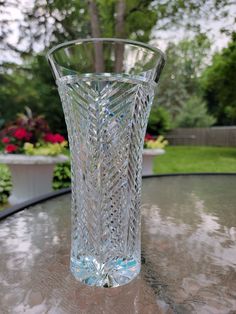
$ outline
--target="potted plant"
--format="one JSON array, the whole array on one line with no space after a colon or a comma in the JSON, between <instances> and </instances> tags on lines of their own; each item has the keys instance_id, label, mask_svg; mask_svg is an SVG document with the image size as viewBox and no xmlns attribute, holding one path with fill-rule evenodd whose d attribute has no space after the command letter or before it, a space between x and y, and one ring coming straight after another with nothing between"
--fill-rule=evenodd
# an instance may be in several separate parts
<instances>
[{"instance_id":1,"label":"potted plant","mask_svg":"<svg viewBox=\"0 0 236 314\"><path fill-rule=\"evenodd\" d=\"M146 134L144 141L143 160L143 167L142 174L145 175L152 175L153 173L153 161L156 156L161 155L165 153L164 147L168 144L168 141L164 139L165 138L161 135L156 138L149 134Z\"/></svg>"},{"instance_id":2,"label":"potted plant","mask_svg":"<svg viewBox=\"0 0 236 314\"><path fill-rule=\"evenodd\" d=\"M52 184L53 172L55 164L64 162L68 160L67 156L63 155L67 142L63 136L59 134L53 134L50 129L47 122L43 116L33 116L31 111L28 107L26 110L26 114L19 114L14 122L7 125L0 133L0 148L1 152L0 157L0 163L7 164L10 170L12 178L12 191L8 201L13 205L52 191Z\"/></svg>"}]
</instances>

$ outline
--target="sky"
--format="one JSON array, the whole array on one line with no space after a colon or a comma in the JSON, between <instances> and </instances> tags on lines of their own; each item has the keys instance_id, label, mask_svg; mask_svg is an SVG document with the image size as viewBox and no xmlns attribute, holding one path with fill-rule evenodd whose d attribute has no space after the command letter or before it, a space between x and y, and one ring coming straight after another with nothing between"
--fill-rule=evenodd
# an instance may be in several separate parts
<instances>
[{"instance_id":1,"label":"sky","mask_svg":"<svg viewBox=\"0 0 236 314\"><path fill-rule=\"evenodd\" d=\"M212 46L211 49L211 54L215 53L214 52L222 50L222 48L226 47L230 39L230 37L220 31L222 27L229 27L231 30L236 32L236 1L234 2L232 1L229 12L229 16L221 19L217 21L209 16L207 20L205 19L197 20L200 24L201 30L202 32L207 34L208 37L211 41ZM152 34L152 36L159 39L153 39L152 42L154 44L158 44L161 49L165 50L169 42L177 42L185 38L190 38L194 36L194 33L190 31L186 31L186 29L182 28L173 27L172 29L165 31L158 31L157 27L154 27Z\"/></svg>"}]
</instances>

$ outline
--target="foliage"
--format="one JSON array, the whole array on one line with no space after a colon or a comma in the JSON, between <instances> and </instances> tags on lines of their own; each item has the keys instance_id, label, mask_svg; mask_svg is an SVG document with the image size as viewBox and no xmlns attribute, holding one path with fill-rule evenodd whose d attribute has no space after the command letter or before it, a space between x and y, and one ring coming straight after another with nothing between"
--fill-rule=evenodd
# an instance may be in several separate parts
<instances>
[{"instance_id":1,"label":"foliage","mask_svg":"<svg viewBox=\"0 0 236 314\"><path fill-rule=\"evenodd\" d=\"M207 113L207 107L206 102L205 102L198 96L193 96L183 104L182 109L178 116L176 118L175 123L175 127L208 127L214 124L216 120L215 119L215 118Z\"/></svg>"},{"instance_id":2,"label":"foliage","mask_svg":"<svg viewBox=\"0 0 236 314\"><path fill-rule=\"evenodd\" d=\"M24 15L24 23L20 23L20 33L18 45L13 45L8 42L6 36L10 31L10 25L0 25L0 35L4 33L2 45L2 50L7 49L26 57L33 53L41 46L41 51L48 47L67 40L67 41L79 38L91 37L91 18L89 14L89 1L82 0L64 1L59 0L49 1L34 0L33 6L26 7L22 3L22 11ZM153 0L147 0L143 1L135 0L127 0L125 3L125 37L148 42L153 26L157 23L158 7L154 11ZM95 3L98 10L99 20L99 25L102 37L116 37L116 27L115 23L116 19L116 9L118 0L96 0ZM18 6L15 0L6 0L5 7ZM163 11L162 16L166 17L167 13Z\"/></svg>"},{"instance_id":3,"label":"foliage","mask_svg":"<svg viewBox=\"0 0 236 314\"><path fill-rule=\"evenodd\" d=\"M116 27L115 23L117 15L117 4L123 2L125 6L125 37L142 41L146 41L150 40L151 32L155 25L157 30L166 30L174 27L191 29L197 32L201 31L201 19L226 20L230 14L231 7L234 3L230 0L220 0L214 1L198 0L178 1L172 0L166 1L144 0L93 0L95 1L75 0L69 1L57 0L47 1L35 0L29 5L27 1L6 0L1 3L1 10L4 14L0 24L0 35L1 43L0 48L3 54L10 51L16 54L20 54L24 57L29 55L36 51L42 50L56 43L77 38L85 38L91 36L91 21L88 8L91 1L97 6L99 17L102 37L114 37ZM19 30L19 41L14 44L10 38L13 23ZM232 31L232 26L228 21L227 26L223 24L222 30L227 34ZM10 14L15 8L19 8L23 17L23 23L20 16Z\"/></svg>"},{"instance_id":4,"label":"foliage","mask_svg":"<svg viewBox=\"0 0 236 314\"><path fill-rule=\"evenodd\" d=\"M51 128L55 132L59 132L66 136L66 128L62 109L55 83L45 57L39 55L34 57L34 59L28 59L23 66L17 66L13 64L3 64L0 74L0 119L4 119L5 122L9 122L21 110L26 106L30 107L35 114L39 114L43 113Z\"/></svg>"},{"instance_id":5,"label":"foliage","mask_svg":"<svg viewBox=\"0 0 236 314\"><path fill-rule=\"evenodd\" d=\"M144 42L148 42L150 38L151 32L153 27L157 21L157 10L152 7L153 0L147 0L143 1L135 0L125 0L125 18L124 33L124 37L131 39L140 41ZM97 0L98 10L100 19L101 35L106 38L107 37L117 37L116 30L116 11L118 0Z\"/></svg>"},{"instance_id":6,"label":"foliage","mask_svg":"<svg viewBox=\"0 0 236 314\"><path fill-rule=\"evenodd\" d=\"M0 169L0 204L2 203L6 203L8 198L10 194L11 188L12 188L11 179L9 171L6 166L1 166Z\"/></svg>"},{"instance_id":7,"label":"foliage","mask_svg":"<svg viewBox=\"0 0 236 314\"><path fill-rule=\"evenodd\" d=\"M166 153L157 157L154 161L154 172L159 174L164 173L180 173L213 172L211 173L220 172L236 172L236 147L221 147L199 146L166 146Z\"/></svg>"},{"instance_id":8,"label":"foliage","mask_svg":"<svg viewBox=\"0 0 236 314\"><path fill-rule=\"evenodd\" d=\"M67 132L64 120L63 113L59 98L53 78L45 57L46 53L35 55L35 45L41 46L41 52L51 46L61 42L71 40L77 38L85 38L91 36L91 28L87 1L57 1L43 2L40 0L34 0L34 7L26 7L24 11L24 23L20 27L20 36L19 41L25 46L23 51L19 50L20 45L15 46L5 43L6 49L16 52L24 63L19 66L14 64L4 63L0 72L0 116L6 121L10 121L23 106L27 105L36 113L43 113L54 132L60 132L65 136ZM151 0L141 2L137 0L127 1L126 10L125 37L146 41L149 40L152 28L156 21L156 14L150 6ZM116 37L115 32L115 13L117 1L113 0L108 1L96 0L100 20L101 36L107 37ZM150 17L147 22L140 24L140 17L144 21L147 15ZM5 23L4 27L8 28ZM143 26L137 27L138 24Z\"/></svg>"},{"instance_id":9,"label":"foliage","mask_svg":"<svg viewBox=\"0 0 236 314\"><path fill-rule=\"evenodd\" d=\"M65 188L70 187L71 183L71 177L70 162L65 162L67 163L57 164L54 171L53 183L53 187L55 190Z\"/></svg>"},{"instance_id":10,"label":"foliage","mask_svg":"<svg viewBox=\"0 0 236 314\"><path fill-rule=\"evenodd\" d=\"M207 67L202 76L201 81L202 86L205 92L205 98L207 102L209 110L217 119L217 124L222 125L229 124L227 125L232 125L236 124L236 88L235 84L236 78L236 32L232 36L232 41L228 45L228 47L223 49L221 53L216 53L213 58L212 63L209 67Z\"/></svg>"},{"instance_id":11,"label":"foliage","mask_svg":"<svg viewBox=\"0 0 236 314\"><path fill-rule=\"evenodd\" d=\"M59 134L52 134L46 120L41 116L33 116L31 111L28 107L26 110L27 114L18 114L17 118L14 122L7 125L0 133L1 146L0 149L5 153L19 153L31 155L56 155L62 153L67 144L63 136Z\"/></svg>"},{"instance_id":12,"label":"foliage","mask_svg":"<svg viewBox=\"0 0 236 314\"><path fill-rule=\"evenodd\" d=\"M34 155L51 156L55 156L61 154L63 154L66 146L67 146L67 142L65 141L64 141L60 143L38 143L34 146L33 144L29 143L25 143L24 146L24 151L26 155Z\"/></svg>"},{"instance_id":13,"label":"foliage","mask_svg":"<svg viewBox=\"0 0 236 314\"><path fill-rule=\"evenodd\" d=\"M165 138L161 135L156 138L148 134L146 134L144 142L144 148L152 149L156 149L160 148L161 149L165 148L168 144L168 141L164 139Z\"/></svg>"},{"instance_id":14,"label":"foliage","mask_svg":"<svg viewBox=\"0 0 236 314\"><path fill-rule=\"evenodd\" d=\"M170 118L170 116L168 112L165 108L158 106L153 105L149 118L147 129L147 132L154 135L158 135L163 134L170 129L171 125Z\"/></svg>"},{"instance_id":15,"label":"foliage","mask_svg":"<svg viewBox=\"0 0 236 314\"><path fill-rule=\"evenodd\" d=\"M102 37L124 37L145 42L149 42L161 30L183 26L192 29L201 34L190 42L186 41L178 45L169 45L167 53L168 61L160 83L160 98L158 102L169 111L174 120L184 103L198 86L198 76L203 66L208 44L200 30L200 17L207 18L209 14L217 19L225 18L230 12L230 0L207 1L203 0L176 1L134 0L96 0L92 1L78 0L67 1L57 0L48 1L34 0L30 6L27 1L4 0L1 9L4 18L0 22L0 48L1 52L0 85L0 126L12 119L20 109L27 105L37 114L43 113L48 121L51 128L54 132L60 132L66 137L66 128L59 98L54 81L45 58L45 52L49 47L59 43L77 38L87 38L92 36L91 17L89 11L89 3L94 2L97 7L100 32ZM122 36L117 32L117 7L122 1L125 5L123 20L123 31ZM19 40L13 44L11 38L12 27L19 30ZM18 7L21 11L22 21L16 16L9 13ZM10 60L9 56L13 57L20 65L3 61ZM231 105L226 111L232 112ZM159 132L154 126L154 133ZM226 31L231 32L231 27Z\"/></svg>"},{"instance_id":16,"label":"foliage","mask_svg":"<svg viewBox=\"0 0 236 314\"><path fill-rule=\"evenodd\" d=\"M2 118L0 118L0 129L4 126L5 122L6 121Z\"/></svg>"}]
</instances>

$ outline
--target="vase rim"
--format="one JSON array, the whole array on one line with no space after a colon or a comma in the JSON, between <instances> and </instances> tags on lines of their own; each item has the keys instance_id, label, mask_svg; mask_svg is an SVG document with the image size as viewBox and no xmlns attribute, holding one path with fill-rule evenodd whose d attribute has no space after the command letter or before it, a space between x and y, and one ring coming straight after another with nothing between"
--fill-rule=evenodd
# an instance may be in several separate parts
<instances>
[{"instance_id":1,"label":"vase rim","mask_svg":"<svg viewBox=\"0 0 236 314\"><path fill-rule=\"evenodd\" d=\"M48 60L51 60L51 57L54 52L62 48L76 44L80 44L88 42L113 42L117 43L119 42L132 45L139 47L145 48L155 53L158 53L165 62L166 60L166 56L164 52L159 48L152 45L137 41L133 40L118 38L104 38L100 37L102 38L80 38L73 40L64 42L53 47L47 52L46 56Z\"/></svg>"}]
</instances>

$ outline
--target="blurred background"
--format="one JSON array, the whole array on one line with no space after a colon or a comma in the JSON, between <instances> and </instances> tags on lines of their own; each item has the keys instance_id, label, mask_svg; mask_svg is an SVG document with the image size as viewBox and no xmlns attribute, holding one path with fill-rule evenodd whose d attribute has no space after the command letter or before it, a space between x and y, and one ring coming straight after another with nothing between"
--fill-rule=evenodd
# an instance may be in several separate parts
<instances>
[{"instance_id":1,"label":"blurred background","mask_svg":"<svg viewBox=\"0 0 236 314\"><path fill-rule=\"evenodd\" d=\"M59 43L77 38L104 37L126 38L152 44L164 50L167 56L167 62L160 81L150 118L147 132L154 136L163 135L169 142L164 155L158 156L154 164L154 173L193 172L236 172L236 17L236 2L228 0L191 0L185 1L159 0L96 0L92 1L74 0L69 1L61 0L5 0L0 2L0 130L27 106L36 114L43 114L54 132L59 132L66 137L66 129L60 101L52 75L46 60L45 55L49 48Z\"/></svg>"}]
</instances>

